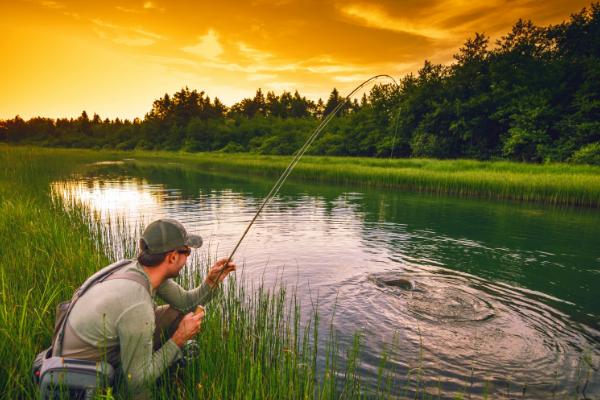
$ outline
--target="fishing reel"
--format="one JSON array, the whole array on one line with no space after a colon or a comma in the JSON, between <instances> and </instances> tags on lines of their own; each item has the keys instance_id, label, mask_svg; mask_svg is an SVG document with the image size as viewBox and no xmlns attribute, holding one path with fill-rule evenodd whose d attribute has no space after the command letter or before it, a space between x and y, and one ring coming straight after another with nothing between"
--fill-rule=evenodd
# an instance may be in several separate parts
<instances>
[{"instance_id":1,"label":"fishing reel","mask_svg":"<svg viewBox=\"0 0 600 400\"><path fill-rule=\"evenodd\" d=\"M184 344L182 348L183 358L187 364L188 363L192 362L195 358L197 358L200 353L200 349L199 345L197 341L193 339L188 339Z\"/></svg>"},{"instance_id":2,"label":"fishing reel","mask_svg":"<svg viewBox=\"0 0 600 400\"><path fill-rule=\"evenodd\" d=\"M182 348L183 358L184 362L187 363L191 362L194 359L200 354L200 349L199 345L197 341L193 339L188 339L184 344ZM200 313L206 314L206 310L204 306L198 305L193 313L196 315Z\"/></svg>"}]
</instances>

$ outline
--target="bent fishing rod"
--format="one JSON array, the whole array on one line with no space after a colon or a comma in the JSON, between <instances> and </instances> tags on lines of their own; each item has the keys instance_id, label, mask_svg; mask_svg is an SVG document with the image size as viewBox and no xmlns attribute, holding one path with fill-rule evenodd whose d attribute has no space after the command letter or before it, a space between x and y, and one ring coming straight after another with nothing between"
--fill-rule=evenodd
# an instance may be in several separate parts
<instances>
[{"instance_id":1,"label":"bent fishing rod","mask_svg":"<svg viewBox=\"0 0 600 400\"><path fill-rule=\"evenodd\" d=\"M385 74L379 74L367 79L351 91L321 122L315 129L305 142L296 153L291 161L275 183L270 191L266 196L249 223L227 259L217 277L214 281L214 286L211 286L211 292L219 285L219 281L229 262L231 262L236 252L252 226L259 216L262 211L271 201L276 195L292 171L306 152L322 131L335 116L346 104L355 93L372 81L382 78L389 78L397 88L399 86L395 79L389 75Z\"/></svg>"}]
</instances>

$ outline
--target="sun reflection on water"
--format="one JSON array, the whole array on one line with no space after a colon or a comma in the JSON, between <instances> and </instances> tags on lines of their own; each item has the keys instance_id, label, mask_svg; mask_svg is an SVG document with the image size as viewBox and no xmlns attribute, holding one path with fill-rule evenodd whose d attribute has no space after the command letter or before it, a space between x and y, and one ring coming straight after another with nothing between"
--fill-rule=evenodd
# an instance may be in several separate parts
<instances>
[{"instance_id":1,"label":"sun reflection on water","mask_svg":"<svg viewBox=\"0 0 600 400\"><path fill-rule=\"evenodd\" d=\"M145 219L149 214L154 218L164 217L164 203L161 193L162 188L152 186L143 180L102 181L98 180L72 180L66 181L54 182L51 187L53 195L59 197L68 206L83 206L101 217L102 221L120 219L134 220Z\"/></svg>"}]
</instances>

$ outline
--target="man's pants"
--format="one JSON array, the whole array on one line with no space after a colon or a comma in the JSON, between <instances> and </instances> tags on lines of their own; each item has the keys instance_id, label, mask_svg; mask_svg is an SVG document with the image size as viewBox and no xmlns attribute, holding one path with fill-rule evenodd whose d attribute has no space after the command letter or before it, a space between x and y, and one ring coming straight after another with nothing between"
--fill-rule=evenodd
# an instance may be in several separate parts
<instances>
[{"instance_id":1,"label":"man's pants","mask_svg":"<svg viewBox=\"0 0 600 400\"><path fill-rule=\"evenodd\" d=\"M155 308L155 329L153 341L155 351L157 350L172 337L184 315L182 312L169 305L165 305Z\"/></svg>"}]
</instances>

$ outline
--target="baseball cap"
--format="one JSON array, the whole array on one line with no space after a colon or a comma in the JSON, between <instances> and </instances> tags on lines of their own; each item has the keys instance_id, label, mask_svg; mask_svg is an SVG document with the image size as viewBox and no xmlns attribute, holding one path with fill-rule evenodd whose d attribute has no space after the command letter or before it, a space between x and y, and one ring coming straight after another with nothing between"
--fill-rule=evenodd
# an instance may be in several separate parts
<instances>
[{"instance_id":1,"label":"baseball cap","mask_svg":"<svg viewBox=\"0 0 600 400\"><path fill-rule=\"evenodd\" d=\"M149 224L145 229L142 235L142 238L146 244L148 249L148 253L153 254L158 254L168 252L184 246L188 246L194 248L199 248L203 243L202 238L198 235L194 235L188 234L184 226L174 219L159 219Z\"/></svg>"}]
</instances>

